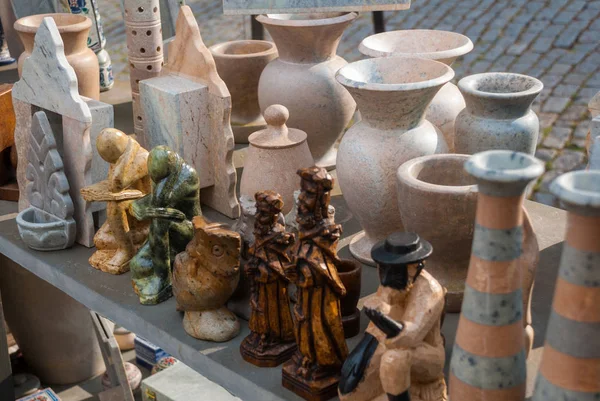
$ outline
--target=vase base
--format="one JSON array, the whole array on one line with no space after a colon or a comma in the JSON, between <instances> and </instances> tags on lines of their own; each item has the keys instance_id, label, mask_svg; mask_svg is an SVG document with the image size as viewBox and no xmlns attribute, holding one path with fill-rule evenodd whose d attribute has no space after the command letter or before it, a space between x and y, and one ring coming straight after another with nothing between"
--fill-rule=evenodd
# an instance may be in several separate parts
<instances>
[{"instance_id":1,"label":"vase base","mask_svg":"<svg viewBox=\"0 0 600 401\"><path fill-rule=\"evenodd\" d=\"M376 241L370 238L366 235L365 231L361 231L354 236L350 243L349 248L350 252L354 258L358 260L362 263L371 266L376 266L376 264L371 257L371 248L375 245Z\"/></svg>"}]
</instances>

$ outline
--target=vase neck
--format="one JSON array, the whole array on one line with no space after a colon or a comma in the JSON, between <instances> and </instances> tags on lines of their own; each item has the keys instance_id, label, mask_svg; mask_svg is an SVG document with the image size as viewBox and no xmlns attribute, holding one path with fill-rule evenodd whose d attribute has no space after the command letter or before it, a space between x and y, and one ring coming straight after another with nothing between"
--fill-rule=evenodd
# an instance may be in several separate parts
<instances>
[{"instance_id":1,"label":"vase neck","mask_svg":"<svg viewBox=\"0 0 600 401\"><path fill-rule=\"evenodd\" d=\"M481 95L463 92L467 110L473 115L486 118L497 119L515 119L525 116L530 110L533 102L538 94L533 94L520 96L516 96L509 98L502 98L494 97L492 93L491 96L485 94Z\"/></svg>"},{"instance_id":2,"label":"vase neck","mask_svg":"<svg viewBox=\"0 0 600 401\"><path fill-rule=\"evenodd\" d=\"M337 48L344 31L351 21L351 20L328 25L309 26L286 26L265 24L265 25L277 47L280 60L293 63L304 64L313 64L329 60L336 56Z\"/></svg>"},{"instance_id":3,"label":"vase neck","mask_svg":"<svg viewBox=\"0 0 600 401\"><path fill-rule=\"evenodd\" d=\"M87 42L89 33L89 29L85 29L75 32L61 32L60 34L63 42L65 55L67 56L71 54L78 53L86 49L87 49ZM35 32L18 32L24 45L25 51L32 52L35 44Z\"/></svg>"},{"instance_id":4,"label":"vase neck","mask_svg":"<svg viewBox=\"0 0 600 401\"><path fill-rule=\"evenodd\" d=\"M523 226L523 212L522 208L524 200L524 192L520 195L507 197L492 196L479 192L478 197L476 216L476 223L489 228L506 229Z\"/></svg>"},{"instance_id":5,"label":"vase neck","mask_svg":"<svg viewBox=\"0 0 600 401\"><path fill-rule=\"evenodd\" d=\"M424 120L425 112L429 104L442 85L436 87L414 90L382 91L363 89L359 87L346 87L354 98L357 104L357 107L361 114L362 122L377 129L386 130L403 130L407 131L416 127Z\"/></svg>"}]
</instances>

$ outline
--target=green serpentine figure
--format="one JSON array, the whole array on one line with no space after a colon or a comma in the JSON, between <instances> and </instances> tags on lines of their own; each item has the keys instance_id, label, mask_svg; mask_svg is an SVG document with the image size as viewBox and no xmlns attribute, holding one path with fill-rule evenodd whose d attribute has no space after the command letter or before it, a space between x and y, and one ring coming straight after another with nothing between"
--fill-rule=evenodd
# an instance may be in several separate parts
<instances>
[{"instance_id":1,"label":"green serpentine figure","mask_svg":"<svg viewBox=\"0 0 600 401\"><path fill-rule=\"evenodd\" d=\"M196 170L185 162L182 157L165 146L157 146L148 155L148 170L152 183L152 190L150 194L132 203L130 210L132 215L138 220L151 220L149 238L130 263L134 290L139 297L142 304L157 304L172 296L171 265L178 253L184 251L187 244L193 238L194 232L191 220L196 216L201 215L199 196L199 179Z\"/></svg>"}]
</instances>

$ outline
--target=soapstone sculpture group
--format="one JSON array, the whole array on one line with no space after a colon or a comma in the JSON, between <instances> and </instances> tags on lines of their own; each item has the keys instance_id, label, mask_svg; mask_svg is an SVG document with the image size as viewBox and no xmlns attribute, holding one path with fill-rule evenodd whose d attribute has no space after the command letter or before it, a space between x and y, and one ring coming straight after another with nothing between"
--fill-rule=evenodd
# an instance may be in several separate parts
<instances>
[{"instance_id":1,"label":"soapstone sculpture group","mask_svg":"<svg viewBox=\"0 0 600 401\"><path fill-rule=\"evenodd\" d=\"M258 368L282 366L282 385L305 399L319 401L338 395L341 400L486 401L524 401L527 375L526 362L533 343L531 296L539 255L537 238L523 204L529 186L544 173L544 164L533 157L540 127L531 105L544 86L534 77L509 73L485 73L465 77L453 86L452 62L474 47L464 35L443 31L409 30L377 34L364 39L359 50L370 58L348 64L335 53L342 34L362 10L407 9L409 1L346 2L326 7L339 13L321 13L322 3L266 10L264 2L225 0L226 13L311 12L315 14L271 14L258 17L276 42L254 41L229 42L206 49L190 8L182 5L165 63L158 0L124 0L134 117L134 133L114 129L113 107L98 100L98 69L82 68L91 50L66 44L87 38L90 24L82 15L45 14L17 21L27 51L19 58L20 80L0 93L3 106L1 150L12 146L20 195L17 222L23 242L35 250L52 251L78 244L95 249L88 262L94 268L117 276L131 270L132 286L142 305L156 305L174 296L186 333L200 340L226 342L237 336L245 319L250 333L240 342L241 357ZM533 396L535 401L600 400L600 170L600 94L589 103L593 119L589 138L590 170L563 174L550 187L568 211L568 227L542 359ZM351 254L363 264L377 266L380 282L375 294L361 294L361 264L337 256L343 227L336 223L331 194L338 190L331 170L335 168L347 207L364 229L348 241ZM461 313L450 361L441 331L445 313ZM233 157L234 142L249 143L238 201ZM203 215L201 204L237 221L232 229ZM358 303L370 321L362 334ZM360 333L363 338L350 350L345 339ZM342 135L357 108L361 118ZM449 361L448 386L443 368Z\"/></svg>"}]
</instances>

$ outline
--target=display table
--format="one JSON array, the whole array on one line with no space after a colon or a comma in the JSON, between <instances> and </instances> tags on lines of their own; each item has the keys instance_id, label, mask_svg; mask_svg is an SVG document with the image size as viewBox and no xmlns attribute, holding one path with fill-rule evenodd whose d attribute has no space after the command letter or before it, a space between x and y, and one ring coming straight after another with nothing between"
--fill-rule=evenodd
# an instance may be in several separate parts
<instances>
[{"instance_id":1,"label":"display table","mask_svg":"<svg viewBox=\"0 0 600 401\"><path fill-rule=\"evenodd\" d=\"M82 304L154 343L184 363L245 401L290 400L301 400L297 395L281 387L281 368L258 368L244 361L239 352L239 344L248 333L247 323L243 321L240 335L228 343L213 343L197 340L187 335L182 327L182 314L176 311L174 298L155 306L140 305L131 285L130 273L114 276L94 269L87 262L93 250L77 245L67 250L52 252L40 252L29 249L20 239L14 218L0 222L0 253L69 295ZM538 236L541 252L532 304L533 314L533 324L536 334L534 348L542 346L561 252L566 213L561 210L528 201L526 205ZM334 196L332 202L336 209L336 220L343 225L344 233L339 252L341 257L350 257L347 245L352 235L360 230L358 223L352 217L341 196ZM379 284L375 268L363 266L361 298L374 292ZM459 314L447 314L443 328L446 343L447 363L451 352ZM229 223L233 222L206 207L202 209L207 219ZM349 349L353 348L360 339L361 335L348 340ZM367 319L363 314L361 327L366 328Z\"/></svg>"}]
</instances>

